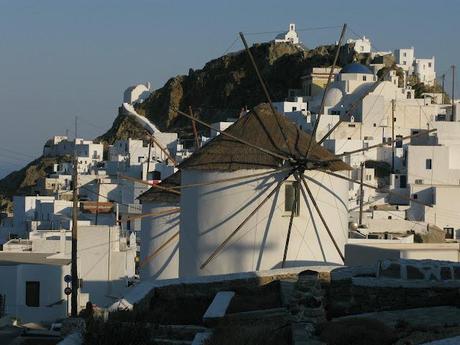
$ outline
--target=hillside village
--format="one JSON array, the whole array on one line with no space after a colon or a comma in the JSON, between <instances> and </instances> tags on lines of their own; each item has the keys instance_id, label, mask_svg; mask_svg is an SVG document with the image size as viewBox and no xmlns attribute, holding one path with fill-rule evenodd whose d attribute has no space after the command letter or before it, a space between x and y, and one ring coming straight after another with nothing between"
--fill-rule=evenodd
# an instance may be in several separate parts
<instances>
[{"instance_id":1,"label":"hillside village","mask_svg":"<svg viewBox=\"0 0 460 345\"><path fill-rule=\"evenodd\" d=\"M232 76L255 94L238 100L235 86L229 85L227 109L211 110L214 94L225 91L206 89L196 91L206 103L201 107L181 97L173 98L175 87L185 90L184 78L202 80L202 70L191 71L189 76L171 79L166 86L154 91L148 82L128 87L120 98L119 112L112 128L98 139L71 137L59 133L45 141L34 178L27 182L27 172L5 177L0 191L12 206L1 213L0 290L0 315L20 324L61 322L69 316L72 307L69 295L78 293L78 311L86 310L89 301L108 320L123 320L125 313L151 317L156 307L168 309L174 298L204 314L190 320L157 322L180 334L174 325L189 325L186 337L175 344L203 344L222 334L220 319L237 323L247 319L288 323L291 344L327 343L315 326L333 318L386 310L445 306L446 294L457 294L460 283L460 206L455 200L460 184L460 106L436 75L436 57L419 57L413 47L376 52L369 37L349 39L337 47L333 45L307 50L293 23L286 32L251 48L258 64L263 53L285 52L272 61L264 60L263 77L272 93L272 105L264 97L244 49L206 64L204 72L226 61L226 66L239 63L242 73ZM411 290L414 282L434 291L422 304L396 295L393 301L383 301L382 290L394 288ZM259 301L267 304L265 317L243 304L266 289L266 285L281 295L279 302ZM283 63L295 59L282 91L270 82L270 66ZM78 289L71 286L73 229L78 229ZM162 344L173 344L171 336L152 334ZM379 303L359 300L372 294ZM453 327L447 335L460 335L460 330ZM334 300L351 294L350 300ZM253 74L250 82L241 75ZM318 342L301 342L307 338Z\"/></svg>"}]
</instances>

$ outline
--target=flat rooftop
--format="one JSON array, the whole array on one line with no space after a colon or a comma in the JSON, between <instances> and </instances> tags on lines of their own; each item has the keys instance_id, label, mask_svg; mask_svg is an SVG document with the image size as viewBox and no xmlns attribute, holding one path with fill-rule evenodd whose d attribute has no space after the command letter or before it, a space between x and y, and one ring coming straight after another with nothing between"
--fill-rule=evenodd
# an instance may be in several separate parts
<instances>
[{"instance_id":1,"label":"flat rooftop","mask_svg":"<svg viewBox=\"0 0 460 345\"><path fill-rule=\"evenodd\" d=\"M55 254L43 253L21 252L4 252L0 251L0 266L11 266L25 264L36 264L47 265L64 266L70 264L71 260L67 258L49 258Z\"/></svg>"}]
</instances>

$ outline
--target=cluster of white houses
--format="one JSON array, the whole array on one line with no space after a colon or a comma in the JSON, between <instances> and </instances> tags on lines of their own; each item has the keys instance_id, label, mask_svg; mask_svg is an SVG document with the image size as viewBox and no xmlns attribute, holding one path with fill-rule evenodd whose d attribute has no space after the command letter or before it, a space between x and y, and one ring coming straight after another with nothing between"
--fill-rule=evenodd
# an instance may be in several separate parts
<instances>
[{"instance_id":1,"label":"cluster of white houses","mask_svg":"<svg viewBox=\"0 0 460 345\"><path fill-rule=\"evenodd\" d=\"M343 158L348 167L340 173L358 182L362 172L364 184L371 185L360 190L360 184L336 179L330 175L316 171L306 174L317 189L313 193L316 202L320 204L324 217L332 222L330 226L340 249L344 251L349 237L356 237L350 243L374 244L383 239L401 245L414 245L414 235L425 236L439 232L447 239L457 240L460 227L455 199L460 180L457 175L456 158L460 147L458 107L443 104L438 94L428 94L416 99L414 90L407 86L401 87L396 73L392 72L381 82L369 67L356 63L338 69L325 97L325 106L319 122L317 138L321 138L336 126L332 134L324 141L324 145L330 152ZM257 210L252 219L239 228L241 223L273 189L272 179L285 174L266 171L267 176L238 179L268 168L268 164L256 163L260 156L253 152L248 156L236 142L229 152L215 139L180 166L180 174L165 182L165 186L181 189L181 196L153 189L141 196L144 213L156 213L180 207L180 212L144 219L142 223L141 260L144 264L141 271L141 278L161 279L268 269L280 267L292 194L292 185L296 185L295 179L290 178L274 199ZM343 264L320 219L310 203L305 203L300 196L299 208L294 217L292 247L287 254L286 265L329 263ZM318 117L322 94L299 96L299 90L295 90L296 96L283 102L275 102L274 107L301 130L310 133ZM264 123L263 109L245 115L227 131L240 138L272 150L283 146L282 138L277 137L280 142L265 143L261 137L254 138L253 133L258 130L249 126L254 116L263 124L257 133L271 133L273 124ZM319 86L323 82L324 74L318 73L303 78L304 82ZM239 232L227 242L222 252L214 257L214 252L236 228ZM170 243L169 248L152 257L165 242ZM293 134L291 141L303 141ZM358 224L358 218L360 203L362 206ZM222 180L230 182L213 184ZM360 152L346 154L355 150Z\"/></svg>"},{"instance_id":2,"label":"cluster of white houses","mask_svg":"<svg viewBox=\"0 0 460 345\"><path fill-rule=\"evenodd\" d=\"M435 81L434 59L416 59L413 48L390 52L406 73L401 81L394 70L378 81L377 73L383 64L369 66L353 63L336 69L321 106L329 68L314 68L301 77L302 89L290 90L287 100L273 104L278 113L274 115L268 105L261 105L234 120L215 124L209 138L201 137L202 148L188 149L175 133L162 133L145 118L137 114L132 105L144 101L151 90L149 84L134 85L126 90L122 110L146 129L146 140L118 140L104 150L103 144L56 135L45 144L43 155L47 157L63 157L76 155L78 163L79 213L78 269L82 283L80 306L89 301L104 306L120 298L137 278L135 266L136 252L140 251L139 270L141 280L175 279L297 266L325 264L363 263L385 252L382 248L397 245L391 255L422 258L438 258L442 251L434 244L422 253L414 240L434 232L451 241L460 239L460 209L455 199L460 183L460 107L443 103L443 95L430 93L417 97L406 81L413 74L430 85ZM0 230L4 245L0 255L0 273L9 278L0 281L0 291L8 313L25 321L53 320L66 315L68 305L63 277L69 273L71 215L72 163L58 163L37 185L34 195L14 197L14 217L3 219ZM288 32L278 36L274 42L300 43L292 23ZM370 40L364 37L353 42L358 53L373 53ZM316 139L325 138L322 146L310 145L310 134L318 120ZM313 162L304 171L297 169L307 150ZM350 180L365 182L364 188ZM457 245L451 251L460 254Z\"/></svg>"},{"instance_id":3,"label":"cluster of white houses","mask_svg":"<svg viewBox=\"0 0 460 345\"><path fill-rule=\"evenodd\" d=\"M346 43L352 44L355 52L359 54L369 54L371 58L380 57L391 56L394 60L397 66L403 69L406 77L412 76L416 76L418 80L429 85L434 85L436 80L435 61L435 57L427 58L417 58L415 55L415 47L405 48L398 48L393 51L378 51L373 48L371 40L367 37L363 36L355 39L348 39ZM288 42L296 45L301 43L294 23L290 23L288 31L278 34L274 40L275 43Z\"/></svg>"}]
</instances>

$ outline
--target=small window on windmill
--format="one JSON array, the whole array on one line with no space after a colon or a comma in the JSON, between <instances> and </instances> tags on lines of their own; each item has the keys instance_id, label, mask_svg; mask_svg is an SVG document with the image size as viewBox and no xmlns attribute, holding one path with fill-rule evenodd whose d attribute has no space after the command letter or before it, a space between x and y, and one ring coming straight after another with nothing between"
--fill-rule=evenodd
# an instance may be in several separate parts
<instances>
[{"instance_id":1,"label":"small window on windmill","mask_svg":"<svg viewBox=\"0 0 460 345\"><path fill-rule=\"evenodd\" d=\"M299 203L300 203L300 187L298 182L297 181L293 181L291 182L286 182L285 185L285 206L284 208L286 213L290 215L293 209L294 209L294 216L299 216L300 207Z\"/></svg>"},{"instance_id":2,"label":"small window on windmill","mask_svg":"<svg viewBox=\"0 0 460 345\"><path fill-rule=\"evenodd\" d=\"M426 164L426 170L431 170L432 168L432 159L426 159L425 166Z\"/></svg>"}]
</instances>

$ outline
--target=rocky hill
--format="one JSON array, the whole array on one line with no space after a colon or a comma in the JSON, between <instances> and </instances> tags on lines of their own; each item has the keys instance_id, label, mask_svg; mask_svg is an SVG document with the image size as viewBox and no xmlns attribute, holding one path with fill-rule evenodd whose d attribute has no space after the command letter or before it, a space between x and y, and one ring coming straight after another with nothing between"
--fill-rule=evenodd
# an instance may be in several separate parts
<instances>
[{"instance_id":1,"label":"rocky hill","mask_svg":"<svg viewBox=\"0 0 460 345\"><path fill-rule=\"evenodd\" d=\"M69 161L70 157L61 157L57 158L51 157L40 157L30 163L23 168L17 171L15 171L0 180L0 211L5 210L10 211L11 206L10 202L13 195L34 195L35 189L38 179L47 176L52 170L54 164L60 162Z\"/></svg>"},{"instance_id":2,"label":"rocky hill","mask_svg":"<svg viewBox=\"0 0 460 345\"><path fill-rule=\"evenodd\" d=\"M207 122L213 122L225 119L229 117L238 117L242 108L249 108L266 101L255 73L246 52L242 51L231 53L210 61L202 69L196 70L190 69L188 75L180 75L168 80L164 86L154 91L145 102L137 106L138 112L146 116L163 131L177 131L183 136L191 133L190 121L174 112L174 107L187 112L190 105L197 116ZM280 101L285 99L289 89L301 88L300 76L313 67L331 66L336 46L322 46L309 50L287 43L263 43L254 45L251 49L263 77L266 82L273 101ZM126 137L126 133L135 134L135 126L126 118L118 117L109 131L100 137L102 141L110 143L117 139ZM352 46L346 45L341 51L339 66L352 61L354 57Z\"/></svg>"}]
</instances>

